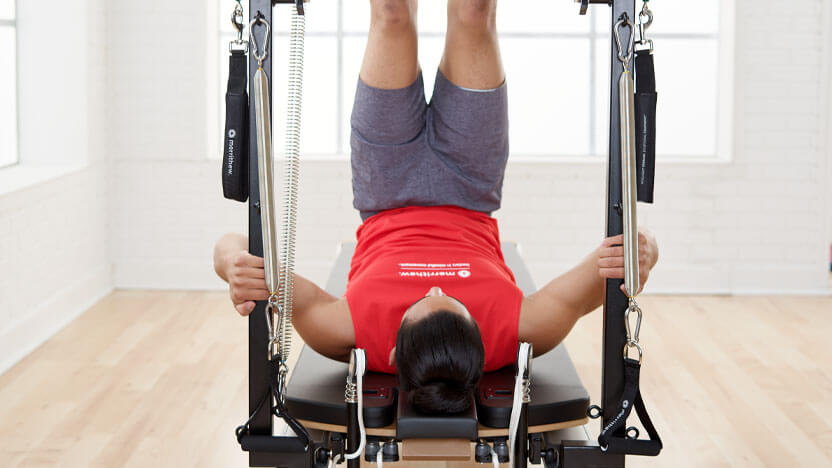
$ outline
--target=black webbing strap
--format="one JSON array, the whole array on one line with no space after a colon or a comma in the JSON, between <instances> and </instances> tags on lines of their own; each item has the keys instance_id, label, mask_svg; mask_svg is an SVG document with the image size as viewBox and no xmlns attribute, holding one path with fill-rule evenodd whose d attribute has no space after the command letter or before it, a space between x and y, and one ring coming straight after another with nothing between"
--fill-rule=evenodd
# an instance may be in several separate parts
<instances>
[{"instance_id":1,"label":"black webbing strap","mask_svg":"<svg viewBox=\"0 0 832 468\"><path fill-rule=\"evenodd\" d=\"M248 135L248 98L246 89L247 83L247 58L244 50L232 50L229 60L229 75L226 96L226 115L223 150L222 183L224 197L242 202L246 201L249 195L248 178L248 153L247 149Z\"/></svg>"},{"instance_id":2,"label":"black webbing strap","mask_svg":"<svg viewBox=\"0 0 832 468\"><path fill-rule=\"evenodd\" d=\"M635 80L636 84L635 105L636 127L637 187L637 201L652 203L654 191L656 136L656 111L657 97L653 56L650 50L640 50L635 53Z\"/></svg>"},{"instance_id":3,"label":"black webbing strap","mask_svg":"<svg viewBox=\"0 0 832 468\"><path fill-rule=\"evenodd\" d=\"M252 435L250 431L250 422L269 401L273 399L276 405L270 410L273 415L282 419L293 430L303 447L308 447L311 440L311 437L305 428L294 418L290 415L281 400L276 382L277 382L280 364L278 359L272 359L269 363L271 371L270 385L260 400L255 410L244 424L237 427L235 431L236 438L244 451L256 450L265 451L277 451L286 444L286 437L271 437L271 435Z\"/></svg>"},{"instance_id":4,"label":"black webbing strap","mask_svg":"<svg viewBox=\"0 0 832 468\"><path fill-rule=\"evenodd\" d=\"M606 425L598 438L599 445L605 450L611 453L620 453L634 455L655 456L659 454L662 448L662 442L647 412L639 389L640 363L636 360L624 358L624 389L614 419ZM627 419L634 407L643 426L649 435L649 439L641 439L631 438L626 435L622 437L612 435L617 431L625 427Z\"/></svg>"}]
</instances>

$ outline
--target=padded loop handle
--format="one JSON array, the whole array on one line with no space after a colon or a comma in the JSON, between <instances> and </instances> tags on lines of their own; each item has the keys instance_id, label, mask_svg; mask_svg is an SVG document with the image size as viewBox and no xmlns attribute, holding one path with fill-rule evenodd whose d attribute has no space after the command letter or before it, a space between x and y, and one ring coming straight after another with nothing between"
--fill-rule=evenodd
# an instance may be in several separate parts
<instances>
[{"instance_id":1,"label":"padded loop handle","mask_svg":"<svg viewBox=\"0 0 832 468\"><path fill-rule=\"evenodd\" d=\"M229 60L229 76L226 97L226 113L223 151L222 178L223 194L225 198L243 202L247 200L249 195L248 174L248 98L246 90L246 55L244 51L234 49L231 53Z\"/></svg>"},{"instance_id":2,"label":"padded loop handle","mask_svg":"<svg viewBox=\"0 0 832 468\"><path fill-rule=\"evenodd\" d=\"M615 417L603 429L598 439L601 450L613 453L620 453L634 455L655 456L659 454L662 448L662 442L646 410L639 388L640 366L638 361L631 359L624 359L624 390ZM623 437L614 434L625 427L627 419L634 407L638 416L650 438L646 440L629 438L626 431Z\"/></svg>"},{"instance_id":3,"label":"padded loop handle","mask_svg":"<svg viewBox=\"0 0 832 468\"><path fill-rule=\"evenodd\" d=\"M641 202L653 203L656 156L656 117L657 95L655 83L654 60L650 50L636 51L635 66L636 89L635 100L636 136L637 199Z\"/></svg>"}]
</instances>

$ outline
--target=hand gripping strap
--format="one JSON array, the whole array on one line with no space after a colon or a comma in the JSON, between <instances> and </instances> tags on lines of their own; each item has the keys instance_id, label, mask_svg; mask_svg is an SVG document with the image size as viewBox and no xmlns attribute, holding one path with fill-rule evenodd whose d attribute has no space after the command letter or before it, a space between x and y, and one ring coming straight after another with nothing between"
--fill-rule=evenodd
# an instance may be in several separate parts
<instances>
[{"instance_id":1,"label":"hand gripping strap","mask_svg":"<svg viewBox=\"0 0 832 468\"><path fill-rule=\"evenodd\" d=\"M620 453L634 455L655 456L659 454L662 448L662 442L646 410L639 388L640 365L638 361L624 358L624 390L614 419L606 425L598 438L599 445L605 450L611 453ZM650 438L646 440L630 438L626 436L622 437L612 435L617 431L625 427L626 421L632 410L635 405L636 412Z\"/></svg>"},{"instance_id":2,"label":"hand gripping strap","mask_svg":"<svg viewBox=\"0 0 832 468\"><path fill-rule=\"evenodd\" d=\"M641 202L653 203L654 190L656 138L656 113L657 95L655 87L655 79L653 55L647 50L636 51L635 66L636 92L635 97L636 132L637 200Z\"/></svg>"},{"instance_id":3,"label":"hand gripping strap","mask_svg":"<svg viewBox=\"0 0 832 468\"><path fill-rule=\"evenodd\" d=\"M248 98L246 90L247 77L246 54L240 50L233 50L229 59L229 76L226 97L226 115L224 137L222 175L223 195L227 198L243 202L247 200L249 194L248 179L248 153L247 149L248 135Z\"/></svg>"}]
</instances>

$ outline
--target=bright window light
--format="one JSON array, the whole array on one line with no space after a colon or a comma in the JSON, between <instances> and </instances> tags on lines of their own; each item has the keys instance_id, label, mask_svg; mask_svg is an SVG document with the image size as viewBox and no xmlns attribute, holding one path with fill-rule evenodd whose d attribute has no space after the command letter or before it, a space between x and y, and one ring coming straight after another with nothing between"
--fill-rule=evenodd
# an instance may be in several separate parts
<instances>
[{"instance_id":1,"label":"bright window light","mask_svg":"<svg viewBox=\"0 0 832 468\"><path fill-rule=\"evenodd\" d=\"M13 0L0 0L0 104L0 156L0 168L18 163L17 120L17 82L16 49L15 6Z\"/></svg>"},{"instance_id":2,"label":"bright window light","mask_svg":"<svg viewBox=\"0 0 832 468\"><path fill-rule=\"evenodd\" d=\"M15 20L15 0L0 0L0 20Z\"/></svg>"},{"instance_id":3,"label":"bright window light","mask_svg":"<svg viewBox=\"0 0 832 468\"><path fill-rule=\"evenodd\" d=\"M610 45L608 8L593 7L588 16L580 17L573 1L527 0L522 3L499 1L498 27L509 92L510 133L512 158L539 159L606 155L608 131ZM720 1L702 0L697 3L697 21L690 21L690 8L672 1L653 6L656 21L647 33L655 42L658 99L657 145L658 157L717 158L720 121L717 87L719 80ZM306 4L307 24L302 150L307 155L349 156L349 118L369 23L370 7L367 1L336 0ZM420 2L418 24L420 37L419 54L428 100L432 92L433 80L443 50L446 25L446 2ZM275 136L282 139L285 116L280 102L285 99L289 23L288 6L275 8L273 80ZM220 121L224 115L223 93L227 76L227 43L234 35L227 17L234 4L233 0L218 0L221 14L220 33Z\"/></svg>"}]
</instances>

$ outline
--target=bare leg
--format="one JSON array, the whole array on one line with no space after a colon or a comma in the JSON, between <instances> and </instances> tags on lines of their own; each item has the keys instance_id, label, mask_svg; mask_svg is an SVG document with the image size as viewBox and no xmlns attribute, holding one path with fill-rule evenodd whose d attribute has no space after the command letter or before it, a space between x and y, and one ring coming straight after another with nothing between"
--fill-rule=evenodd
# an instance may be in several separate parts
<instances>
[{"instance_id":1,"label":"bare leg","mask_svg":"<svg viewBox=\"0 0 832 468\"><path fill-rule=\"evenodd\" d=\"M371 0L371 23L368 39L360 74L362 81L369 86L384 89L396 89L406 87L416 80L419 70L417 51L416 15L417 9L417 0Z\"/></svg>"},{"instance_id":2,"label":"bare leg","mask_svg":"<svg viewBox=\"0 0 832 468\"><path fill-rule=\"evenodd\" d=\"M473 89L491 89L499 87L505 79L499 48L496 27L496 0L448 0L448 27L444 53L439 68L442 73L454 84L461 87Z\"/></svg>"}]
</instances>

